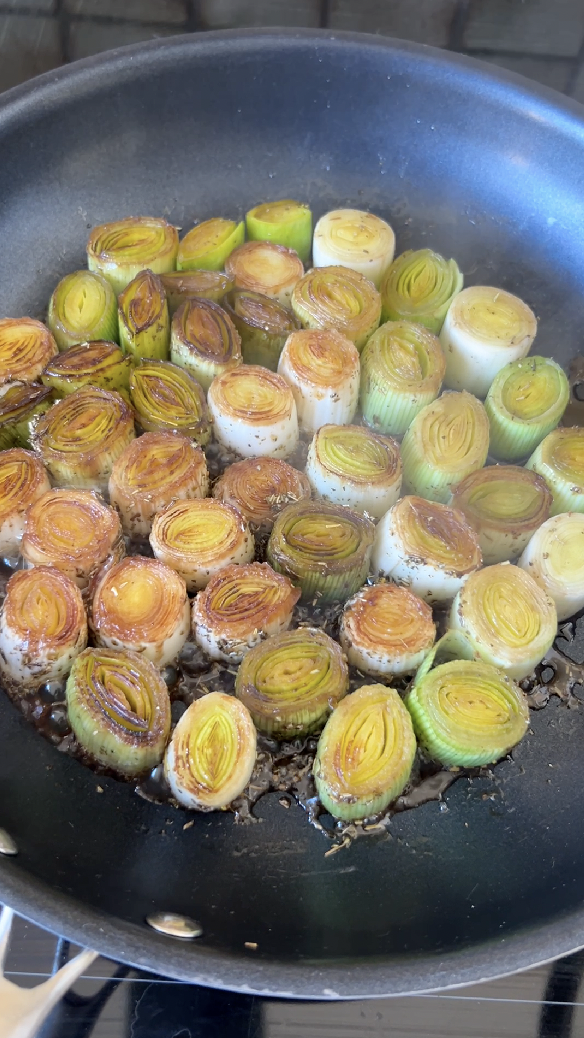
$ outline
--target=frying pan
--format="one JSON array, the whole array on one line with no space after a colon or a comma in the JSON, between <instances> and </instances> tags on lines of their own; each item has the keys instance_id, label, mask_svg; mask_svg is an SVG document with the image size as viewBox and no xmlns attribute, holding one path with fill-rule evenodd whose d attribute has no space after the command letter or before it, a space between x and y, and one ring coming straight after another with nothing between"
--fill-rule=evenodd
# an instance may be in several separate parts
<instances>
[{"instance_id":1,"label":"frying pan","mask_svg":"<svg viewBox=\"0 0 584 1038\"><path fill-rule=\"evenodd\" d=\"M376 37L278 30L183 37L115 51L48 75L6 94L0 102L0 313L41 315L57 278L83 264L88 227L129 214L162 214L183 228L214 214L241 212L259 201L289 196L309 200L317 216L340 203L370 208L394 224L399 248L430 246L458 260L469 283L494 283L521 295L540 317L537 350L566 364L580 347L584 321L584 109L512 75L446 53ZM546 709L533 713L530 732L513 757L479 779L461 779L437 802L394 816L389 833L325 857L329 845L296 805L284 812L275 793L259 801L256 824L238 827L229 813L196 816L192 828L182 829L189 815L137 798L131 786L97 776L44 741L0 694L0 825L13 837L20 854L0 860L0 897L24 915L117 959L204 985L307 999L378 996L461 985L533 965L584 945L584 713L552 697ZM152 911L175 911L199 920L204 936L187 944L154 932L144 922ZM563 642L567 654L582 659L584 647Z\"/></svg>"}]
</instances>

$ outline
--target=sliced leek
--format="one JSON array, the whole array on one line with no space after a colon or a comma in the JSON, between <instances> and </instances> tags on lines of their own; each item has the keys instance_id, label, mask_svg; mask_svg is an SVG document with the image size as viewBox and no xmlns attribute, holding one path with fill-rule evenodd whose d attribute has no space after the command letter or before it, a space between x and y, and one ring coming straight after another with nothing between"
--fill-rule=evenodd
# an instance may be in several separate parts
<instances>
[{"instance_id":1,"label":"sliced leek","mask_svg":"<svg viewBox=\"0 0 584 1038\"><path fill-rule=\"evenodd\" d=\"M282 305L289 307L292 291L303 275L304 268L301 260L296 252L283 246L264 241L248 241L231 253L225 264L225 272L233 278L237 289L251 290L275 299Z\"/></svg>"},{"instance_id":2,"label":"sliced leek","mask_svg":"<svg viewBox=\"0 0 584 1038\"><path fill-rule=\"evenodd\" d=\"M234 280L222 272L197 270L199 271L178 271L160 275L160 279L165 291L171 318L185 300L195 298L206 298L221 304L226 294L234 288Z\"/></svg>"},{"instance_id":3,"label":"sliced leek","mask_svg":"<svg viewBox=\"0 0 584 1038\"><path fill-rule=\"evenodd\" d=\"M115 343L99 340L72 346L48 363L42 375L43 384L52 389L55 397L61 398L69 395L82 386L87 385L97 386L106 390L119 392L124 397L128 396L131 367L131 361Z\"/></svg>"},{"instance_id":4,"label":"sliced leek","mask_svg":"<svg viewBox=\"0 0 584 1038\"><path fill-rule=\"evenodd\" d=\"M352 420L357 408L360 378L360 365L359 354L353 343L342 334L334 330L306 330L293 332L287 339L281 354L278 366L278 373L283 376L290 386L294 396L300 429L310 436L326 423L346 424Z\"/></svg>"},{"instance_id":5,"label":"sliced leek","mask_svg":"<svg viewBox=\"0 0 584 1038\"><path fill-rule=\"evenodd\" d=\"M325 809L334 817L347 821L361 820L380 813L402 792L409 780L416 750L416 742L410 717L397 692L382 685L367 685L344 698L329 719L320 737L313 770L318 796Z\"/></svg>"},{"instance_id":6,"label":"sliced leek","mask_svg":"<svg viewBox=\"0 0 584 1038\"><path fill-rule=\"evenodd\" d=\"M195 642L212 658L232 662L240 662L249 649L265 639L273 637L288 629L292 619L292 612L301 594L287 577L275 572L268 564L252 563L245 565L231 565L216 574L194 600L192 614L192 625Z\"/></svg>"},{"instance_id":7,"label":"sliced leek","mask_svg":"<svg viewBox=\"0 0 584 1038\"><path fill-rule=\"evenodd\" d=\"M284 246L297 252L304 264L309 261L312 239L312 214L308 206L288 199L258 205L246 213L246 227L248 239L252 241L268 241Z\"/></svg>"},{"instance_id":8,"label":"sliced leek","mask_svg":"<svg viewBox=\"0 0 584 1038\"><path fill-rule=\"evenodd\" d=\"M211 435L211 423L203 389L188 372L171 363L153 360L142 362L132 373L130 379L130 396L138 424L143 432L170 432L179 433L203 446L207 444Z\"/></svg>"},{"instance_id":9,"label":"sliced leek","mask_svg":"<svg viewBox=\"0 0 584 1038\"><path fill-rule=\"evenodd\" d=\"M189 371L206 392L215 377L242 363L241 342L239 334L228 314L216 303L203 299L186 300L175 314L172 321L171 348L171 359L173 363Z\"/></svg>"},{"instance_id":10,"label":"sliced leek","mask_svg":"<svg viewBox=\"0 0 584 1038\"><path fill-rule=\"evenodd\" d=\"M371 280L377 288L393 259L395 250L395 235L390 225L379 217L371 213L353 209L338 209L327 213L319 219L315 227L313 243L313 267L324 267L334 265L347 267L357 271Z\"/></svg>"},{"instance_id":11,"label":"sliced leek","mask_svg":"<svg viewBox=\"0 0 584 1038\"><path fill-rule=\"evenodd\" d=\"M272 299L255 292L247 290L234 290L224 300L222 305L231 318L241 338L243 358L245 363L262 365L276 372L280 355L285 342L290 334L299 329L300 325L291 310Z\"/></svg>"},{"instance_id":12,"label":"sliced leek","mask_svg":"<svg viewBox=\"0 0 584 1038\"><path fill-rule=\"evenodd\" d=\"M455 596L466 576L481 566L482 558L477 535L461 512L439 503L407 495L397 502L377 524L372 559L372 570L375 575L382 576L409 587L416 595L430 603L450 600Z\"/></svg>"},{"instance_id":13,"label":"sliced leek","mask_svg":"<svg viewBox=\"0 0 584 1038\"><path fill-rule=\"evenodd\" d=\"M209 488L209 476L203 451L186 438L170 432L154 432L144 434L131 442L114 464L108 486L110 501L120 514L123 530L126 535L145 538L150 532L154 516L179 500L205 498Z\"/></svg>"},{"instance_id":14,"label":"sliced leek","mask_svg":"<svg viewBox=\"0 0 584 1038\"><path fill-rule=\"evenodd\" d=\"M5 599L0 614L0 672L3 682L17 693L25 692L47 681L56 680L66 676L74 659L86 646L88 634L85 611L80 591L71 580L57 569L43 566L33 570L15 572L8 582Z\"/></svg>"},{"instance_id":15,"label":"sliced leek","mask_svg":"<svg viewBox=\"0 0 584 1038\"><path fill-rule=\"evenodd\" d=\"M51 489L47 473L41 461L34 453L18 448L0 451L0 557L13 559L18 556L25 526L25 519L28 508Z\"/></svg>"},{"instance_id":16,"label":"sliced leek","mask_svg":"<svg viewBox=\"0 0 584 1038\"><path fill-rule=\"evenodd\" d=\"M552 430L537 447L526 464L527 468L543 476L552 494L553 500L550 514L555 515L562 512L573 511L584 512L584 427L569 427Z\"/></svg>"},{"instance_id":17,"label":"sliced leek","mask_svg":"<svg viewBox=\"0 0 584 1038\"><path fill-rule=\"evenodd\" d=\"M415 251L408 250L396 258L389 268L381 284L381 294L383 306L383 320L411 320L423 325L435 334L440 332L447 312L455 296L461 291L464 278L454 259L447 260L429 248Z\"/></svg>"},{"instance_id":18,"label":"sliced leek","mask_svg":"<svg viewBox=\"0 0 584 1038\"><path fill-rule=\"evenodd\" d=\"M255 547L253 536L239 512L232 506L213 499L179 501L155 516L150 535L150 543L155 556L175 570L183 577L190 592L206 586L212 577L221 570L233 563L246 563L252 560Z\"/></svg>"},{"instance_id":19,"label":"sliced leek","mask_svg":"<svg viewBox=\"0 0 584 1038\"><path fill-rule=\"evenodd\" d=\"M231 252L243 243L245 235L244 221L238 222L222 218L213 218L203 222L191 229L179 243L177 258L177 271L198 270L222 271Z\"/></svg>"},{"instance_id":20,"label":"sliced leek","mask_svg":"<svg viewBox=\"0 0 584 1038\"><path fill-rule=\"evenodd\" d=\"M360 273L341 266L335 266L311 269L296 285L292 293L291 305L296 316L304 327L314 329L335 329L355 343L359 352L379 325L381 314L381 298L374 284Z\"/></svg>"},{"instance_id":21,"label":"sliced leek","mask_svg":"<svg viewBox=\"0 0 584 1038\"><path fill-rule=\"evenodd\" d=\"M86 588L94 574L105 564L119 561L126 554L120 521L116 511L110 507L97 495L89 491L79 490L55 489L47 492L30 506L26 519L25 531L22 541L22 554L28 566L50 565L62 571L82 589Z\"/></svg>"},{"instance_id":22,"label":"sliced leek","mask_svg":"<svg viewBox=\"0 0 584 1038\"><path fill-rule=\"evenodd\" d=\"M399 499L402 480L402 465L398 445L393 439L374 433L360 426L331 424L322 426L315 434L309 447L306 465L306 473L315 496L323 500L349 507L378 519Z\"/></svg>"},{"instance_id":23,"label":"sliced leek","mask_svg":"<svg viewBox=\"0 0 584 1038\"><path fill-rule=\"evenodd\" d=\"M0 451L15 446L31 448L38 417L49 409L53 401L53 396L50 389L35 383L10 382L0 385Z\"/></svg>"},{"instance_id":24,"label":"sliced leek","mask_svg":"<svg viewBox=\"0 0 584 1038\"><path fill-rule=\"evenodd\" d=\"M518 561L518 565L532 576L554 601L559 622L568 619L584 607L584 514L567 512L557 515L547 520L533 535Z\"/></svg>"},{"instance_id":25,"label":"sliced leek","mask_svg":"<svg viewBox=\"0 0 584 1038\"><path fill-rule=\"evenodd\" d=\"M404 484L409 491L432 500L444 503L449 499L451 488L471 473L483 467L487 458L489 445L489 424L484 405L467 391L459 392L447 392L432 403L425 406L414 419L408 429L401 444L401 450L404 472Z\"/></svg>"},{"instance_id":26,"label":"sliced leek","mask_svg":"<svg viewBox=\"0 0 584 1038\"><path fill-rule=\"evenodd\" d=\"M484 286L472 286L461 291L453 300L446 315L440 336L446 358L445 384L451 389L466 390L482 398L486 396L495 376L509 362L521 360L528 353L537 330L537 321L531 309L518 297L500 289Z\"/></svg>"},{"instance_id":27,"label":"sliced leek","mask_svg":"<svg viewBox=\"0 0 584 1038\"><path fill-rule=\"evenodd\" d=\"M288 457L296 448L299 436L297 412L293 394L284 378L260 366L252 365L240 365L217 377L210 386L208 394L208 405L213 420L215 437L220 443L246 457L269 456L279 458Z\"/></svg>"},{"instance_id":28,"label":"sliced leek","mask_svg":"<svg viewBox=\"0 0 584 1038\"><path fill-rule=\"evenodd\" d=\"M52 335L42 322L26 317L21 318L5 318L0 321L0 385L11 381L32 382L38 380L47 364L58 352L58 347Z\"/></svg>"},{"instance_id":29,"label":"sliced leek","mask_svg":"<svg viewBox=\"0 0 584 1038\"><path fill-rule=\"evenodd\" d=\"M301 588L303 599L324 603L332 601L344 601L362 585L368 573L374 534L374 524L362 515L344 507L323 502L300 501L286 507L276 518L267 548L267 559L278 572L284 573Z\"/></svg>"},{"instance_id":30,"label":"sliced leek","mask_svg":"<svg viewBox=\"0 0 584 1038\"><path fill-rule=\"evenodd\" d=\"M380 583L363 588L345 605L340 628L340 642L347 655L349 663L358 668L362 673L376 677L389 678L413 673L419 667L434 644L436 633L431 607L406 588L392 583Z\"/></svg>"},{"instance_id":31,"label":"sliced leek","mask_svg":"<svg viewBox=\"0 0 584 1038\"><path fill-rule=\"evenodd\" d=\"M496 457L506 461L519 460L529 455L558 424L570 400L570 389L567 377L561 367L554 361L548 358L533 356L507 365L501 369L490 386L485 403L490 425L490 451Z\"/></svg>"},{"instance_id":32,"label":"sliced leek","mask_svg":"<svg viewBox=\"0 0 584 1038\"><path fill-rule=\"evenodd\" d=\"M445 359L438 338L424 326L406 321L389 321L379 327L366 344L361 357L361 379L360 402L364 420L371 427L381 432L402 435L422 408L433 401L439 394L445 370Z\"/></svg>"},{"instance_id":33,"label":"sliced leek","mask_svg":"<svg viewBox=\"0 0 584 1038\"><path fill-rule=\"evenodd\" d=\"M166 273L175 270L178 247L178 231L164 219L149 217L130 217L94 227L90 234L87 246L88 270L100 273L109 281L118 296L141 270L149 269L156 274Z\"/></svg>"},{"instance_id":34,"label":"sliced leek","mask_svg":"<svg viewBox=\"0 0 584 1038\"><path fill-rule=\"evenodd\" d=\"M520 680L529 676L551 646L557 633L557 615L554 603L547 593L528 573L516 566L505 563L494 566L489 566L470 575L453 601L449 622L452 630L461 630L466 634L478 656L502 670L511 678Z\"/></svg>"},{"instance_id":35,"label":"sliced leek","mask_svg":"<svg viewBox=\"0 0 584 1038\"><path fill-rule=\"evenodd\" d=\"M477 533L485 566L516 558L523 550L534 533L549 516L552 498L544 479L536 474L522 467L496 465L475 471L454 487L451 497L451 505L461 511Z\"/></svg>"},{"instance_id":36,"label":"sliced leek","mask_svg":"<svg viewBox=\"0 0 584 1038\"><path fill-rule=\"evenodd\" d=\"M247 653L237 673L235 689L236 697L246 705L258 730L273 738L282 739L293 739L320 729L327 717L347 693L349 685L348 666L339 645L322 630L304 627L297 630L284 633L260 643Z\"/></svg>"},{"instance_id":37,"label":"sliced leek","mask_svg":"<svg viewBox=\"0 0 584 1038\"><path fill-rule=\"evenodd\" d=\"M246 459L228 466L213 488L213 496L236 507L247 521L256 527L271 531L275 517L285 506L298 500L310 498L310 485L306 476L287 463L275 458L261 457Z\"/></svg>"},{"instance_id":38,"label":"sliced leek","mask_svg":"<svg viewBox=\"0 0 584 1038\"><path fill-rule=\"evenodd\" d=\"M179 720L165 755L165 777L176 800L185 807L205 811L225 808L242 793L250 780L256 759L256 731L248 711L244 705L232 696L219 692L211 692L192 703Z\"/></svg>"},{"instance_id":39,"label":"sliced leek","mask_svg":"<svg viewBox=\"0 0 584 1038\"><path fill-rule=\"evenodd\" d=\"M157 668L140 653L99 647L87 649L76 658L67 682L66 695L69 722L82 749L101 765L129 778L148 772L162 760L171 725L170 701L167 688Z\"/></svg>"},{"instance_id":40,"label":"sliced leek","mask_svg":"<svg viewBox=\"0 0 584 1038\"><path fill-rule=\"evenodd\" d=\"M60 350L64 351L77 344L92 340L117 340L118 328L116 295L109 282L99 274L86 270L80 270L67 275L59 282L52 295L48 307L47 324Z\"/></svg>"},{"instance_id":41,"label":"sliced leek","mask_svg":"<svg viewBox=\"0 0 584 1038\"><path fill-rule=\"evenodd\" d=\"M167 360L169 355L170 333L170 318L165 292L160 278L150 270L146 269L138 273L121 293L118 300L119 340L125 352L136 360L147 359Z\"/></svg>"}]
</instances>

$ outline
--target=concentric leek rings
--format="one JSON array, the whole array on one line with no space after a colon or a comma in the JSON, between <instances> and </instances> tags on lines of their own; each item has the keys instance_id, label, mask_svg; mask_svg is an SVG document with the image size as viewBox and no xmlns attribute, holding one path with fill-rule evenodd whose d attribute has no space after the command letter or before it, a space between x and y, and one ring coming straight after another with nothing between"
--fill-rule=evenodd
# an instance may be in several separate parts
<instances>
[{"instance_id":1,"label":"concentric leek rings","mask_svg":"<svg viewBox=\"0 0 584 1038\"><path fill-rule=\"evenodd\" d=\"M90 270L100 272L110 283L118 295L140 271L147 268L157 275L175 270L178 247L178 231L163 219L148 217L129 217L118 221L97 226L91 232L87 247L88 266Z\"/></svg>"},{"instance_id":2,"label":"concentric leek rings","mask_svg":"<svg viewBox=\"0 0 584 1038\"><path fill-rule=\"evenodd\" d=\"M173 317L171 340L171 360L179 366L189 370L206 392L216 376L242 363L241 342L240 337L230 317L217 303L203 299L186 300Z\"/></svg>"},{"instance_id":3,"label":"concentric leek rings","mask_svg":"<svg viewBox=\"0 0 584 1038\"><path fill-rule=\"evenodd\" d=\"M360 377L360 364L358 351L352 342L335 330L318 330L307 329L291 333L284 345L278 365L278 371L290 385L295 399L300 427L308 434L313 434L322 425L328 423L345 424L353 419L357 406Z\"/></svg>"},{"instance_id":4,"label":"concentric leek rings","mask_svg":"<svg viewBox=\"0 0 584 1038\"><path fill-rule=\"evenodd\" d=\"M215 437L220 443L246 457L268 456L285 458L293 452L298 442L298 423L296 406L291 389L281 376L260 366L252 365L240 365L216 377L209 388L208 401L210 412L213 419Z\"/></svg>"},{"instance_id":5,"label":"concentric leek rings","mask_svg":"<svg viewBox=\"0 0 584 1038\"><path fill-rule=\"evenodd\" d=\"M166 296L160 279L150 270L143 270L138 273L120 294L118 302L119 328L119 340L125 352L138 360L146 358L164 360L168 360L170 333L170 320Z\"/></svg>"},{"instance_id":6,"label":"concentric leek rings","mask_svg":"<svg viewBox=\"0 0 584 1038\"><path fill-rule=\"evenodd\" d=\"M80 270L69 274L59 282L50 299L48 310L47 322L60 350L66 350L71 346L91 340L108 340L117 339L117 307L115 294L109 282L99 274L86 270Z\"/></svg>"},{"instance_id":7,"label":"concentric leek rings","mask_svg":"<svg viewBox=\"0 0 584 1038\"><path fill-rule=\"evenodd\" d=\"M289 305L292 291L304 272L303 264L296 252L283 246L264 241L248 241L237 248L230 254L225 263L225 272L234 279L236 288L251 290L275 299L283 305Z\"/></svg>"},{"instance_id":8,"label":"concentric leek rings","mask_svg":"<svg viewBox=\"0 0 584 1038\"><path fill-rule=\"evenodd\" d=\"M346 605L341 619L340 640L350 663L366 674L378 677L397 676L415 671L433 646L436 633L431 608L408 589L391 583L381 583L361 589Z\"/></svg>"},{"instance_id":9,"label":"concentric leek rings","mask_svg":"<svg viewBox=\"0 0 584 1038\"><path fill-rule=\"evenodd\" d=\"M39 458L31 452L17 448L0 452L0 556L12 558L18 555L24 530L26 512L31 505L51 489L46 471Z\"/></svg>"},{"instance_id":10,"label":"concentric leek rings","mask_svg":"<svg viewBox=\"0 0 584 1038\"><path fill-rule=\"evenodd\" d=\"M330 266L312 269L297 283L292 293L292 309L305 328L335 329L354 342L358 350L362 350L367 340L379 325L381 314L381 298L373 283L360 273L341 266Z\"/></svg>"},{"instance_id":11,"label":"concentric leek rings","mask_svg":"<svg viewBox=\"0 0 584 1038\"><path fill-rule=\"evenodd\" d=\"M408 250L397 257L389 268L382 282L380 290L383 302L383 320L411 320L423 325L436 334L440 331L450 304L463 285L463 276L454 260L447 260L428 248L416 251Z\"/></svg>"},{"instance_id":12,"label":"concentric leek rings","mask_svg":"<svg viewBox=\"0 0 584 1038\"><path fill-rule=\"evenodd\" d=\"M120 392L126 398L128 394L131 365L130 358L123 355L122 351L115 343L102 340L95 340L74 345L56 357L45 367L42 377L44 385L51 388L57 397L67 396L83 386L92 385L110 391Z\"/></svg>"},{"instance_id":13,"label":"concentric leek rings","mask_svg":"<svg viewBox=\"0 0 584 1038\"><path fill-rule=\"evenodd\" d=\"M584 428L580 427L557 428L547 435L535 450L525 466L543 476L552 494L553 500L551 511L552 516L562 512L573 511L584 512Z\"/></svg>"},{"instance_id":14,"label":"concentric leek rings","mask_svg":"<svg viewBox=\"0 0 584 1038\"><path fill-rule=\"evenodd\" d=\"M314 436L308 451L306 472L315 496L327 501L353 508L380 519L399 497L402 480L402 464L397 442L390 438L375 434L360 426L332 425L323 425Z\"/></svg>"},{"instance_id":15,"label":"concentric leek rings","mask_svg":"<svg viewBox=\"0 0 584 1038\"><path fill-rule=\"evenodd\" d=\"M203 390L197 381L187 372L173 364L161 361L149 360L141 363L132 373L130 380L130 392L132 404L135 410L138 423L144 432L168 431L180 433L203 446L210 440L211 425Z\"/></svg>"},{"instance_id":16,"label":"concentric leek rings","mask_svg":"<svg viewBox=\"0 0 584 1038\"><path fill-rule=\"evenodd\" d=\"M310 487L307 477L284 461L269 457L246 459L228 466L213 488L213 496L236 507L247 521L255 526L270 530L277 514L287 505L296 501L310 498Z\"/></svg>"},{"instance_id":17,"label":"concentric leek rings","mask_svg":"<svg viewBox=\"0 0 584 1038\"><path fill-rule=\"evenodd\" d=\"M152 526L150 541L155 556L177 571L186 582L188 591L197 590L207 585L212 576L230 564L250 562L254 555L255 545L253 537L239 512L232 506L213 499L203 499L178 502L156 516Z\"/></svg>"},{"instance_id":18,"label":"concentric leek rings","mask_svg":"<svg viewBox=\"0 0 584 1038\"><path fill-rule=\"evenodd\" d=\"M58 348L52 335L42 323L27 317L22 318L5 318L0 321L0 384L12 381L32 382L38 379L46 365L58 352Z\"/></svg>"}]
</instances>

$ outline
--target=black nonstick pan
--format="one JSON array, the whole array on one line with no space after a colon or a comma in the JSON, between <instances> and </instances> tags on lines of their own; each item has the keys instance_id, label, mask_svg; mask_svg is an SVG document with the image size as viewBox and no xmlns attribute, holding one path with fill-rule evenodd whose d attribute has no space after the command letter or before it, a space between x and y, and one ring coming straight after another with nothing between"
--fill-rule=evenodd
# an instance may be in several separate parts
<instances>
[{"instance_id":1,"label":"black nonstick pan","mask_svg":"<svg viewBox=\"0 0 584 1038\"><path fill-rule=\"evenodd\" d=\"M116 51L46 75L0 100L0 315L41 315L57 279L82 264L89 227L128 214L159 214L186 228L197 218L241 212L260 201L289 196L309 201L317 215L342 203L372 209L395 226L399 248L430 246L458 260L468 283L496 284L520 294L540 318L536 352L555 356L565 366L581 350L584 325L584 109L519 78L433 49L373 37L276 31L183 37ZM236 825L230 812L196 816L192 828L182 829L190 816L137 797L131 786L95 774L42 739L4 695L0 694L0 824L19 848L17 857L0 857L0 898L34 920L117 959L177 977L217 987L306 998L378 996L465 984L532 965L584 945L584 709L555 696L531 717L531 731L512 757L482 776L457 780L442 800L394 816L388 832L325 856L331 846L295 803L286 811L272 793L256 806L257 824ZM200 921L204 935L186 943L148 928L145 917L160 910L181 913ZM567 628L559 647L572 659L583 660L584 644ZM566 657L558 655L556 680L566 676Z\"/></svg>"}]
</instances>

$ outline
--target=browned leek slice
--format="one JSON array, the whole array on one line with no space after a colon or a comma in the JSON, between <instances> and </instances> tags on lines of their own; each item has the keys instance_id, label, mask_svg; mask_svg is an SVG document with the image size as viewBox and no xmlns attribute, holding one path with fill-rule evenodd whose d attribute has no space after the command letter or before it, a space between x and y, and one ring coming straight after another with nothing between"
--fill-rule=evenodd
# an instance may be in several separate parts
<instances>
[{"instance_id":1,"label":"browned leek slice","mask_svg":"<svg viewBox=\"0 0 584 1038\"><path fill-rule=\"evenodd\" d=\"M421 664L434 643L436 630L430 607L408 589L392 583L381 583L363 588L346 605L341 621L340 640L350 663L366 674L382 677L391 677L414 672Z\"/></svg>"},{"instance_id":2,"label":"browned leek slice","mask_svg":"<svg viewBox=\"0 0 584 1038\"><path fill-rule=\"evenodd\" d=\"M172 319L171 352L172 362L189 371L206 391L216 376L242 363L241 342L240 337L230 317L218 304L206 299L192 299L184 302Z\"/></svg>"},{"instance_id":3,"label":"browned leek slice","mask_svg":"<svg viewBox=\"0 0 584 1038\"><path fill-rule=\"evenodd\" d=\"M270 531L276 515L287 505L296 501L310 498L310 487L307 477L287 463L279 459L268 457L246 459L228 466L213 488L213 496L236 507L248 522Z\"/></svg>"},{"instance_id":4,"label":"browned leek slice","mask_svg":"<svg viewBox=\"0 0 584 1038\"><path fill-rule=\"evenodd\" d=\"M39 458L31 452L18 448L14 448L0 452L0 556L12 558L18 555L25 525L25 516L28 509L36 500L50 490L50 483L45 469Z\"/></svg>"},{"instance_id":5,"label":"browned leek slice","mask_svg":"<svg viewBox=\"0 0 584 1038\"><path fill-rule=\"evenodd\" d=\"M44 324L31 318L5 318L0 321L0 384L12 381L32 382L38 379L46 365L58 352L58 347L53 337Z\"/></svg>"},{"instance_id":6,"label":"browned leek slice","mask_svg":"<svg viewBox=\"0 0 584 1038\"><path fill-rule=\"evenodd\" d=\"M253 558L255 547L254 538L240 513L232 506L213 499L180 501L155 516L149 540L155 556L177 571L185 580L189 591L197 590L205 586L216 573L232 563L247 563Z\"/></svg>"}]
</instances>

